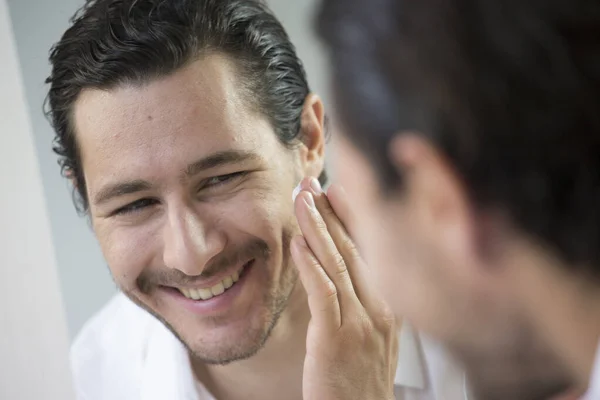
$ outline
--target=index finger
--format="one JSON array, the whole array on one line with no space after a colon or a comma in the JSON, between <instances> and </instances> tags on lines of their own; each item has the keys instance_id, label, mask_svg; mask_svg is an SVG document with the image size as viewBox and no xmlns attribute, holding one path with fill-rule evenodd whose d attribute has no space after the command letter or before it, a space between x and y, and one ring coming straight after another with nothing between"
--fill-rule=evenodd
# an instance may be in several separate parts
<instances>
[{"instance_id":1,"label":"index finger","mask_svg":"<svg viewBox=\"0 0 600 400\"><path fill-rule=\"evenodd\" d=\"M338 330L342 322L340 307L337 295L337 289L308 246L305 240L302 236L295 236L291 242L291 249L292 257L295 263L308 298L309 308L312 316L321 328L334 332Z\"/></svg>"}]
</instances>

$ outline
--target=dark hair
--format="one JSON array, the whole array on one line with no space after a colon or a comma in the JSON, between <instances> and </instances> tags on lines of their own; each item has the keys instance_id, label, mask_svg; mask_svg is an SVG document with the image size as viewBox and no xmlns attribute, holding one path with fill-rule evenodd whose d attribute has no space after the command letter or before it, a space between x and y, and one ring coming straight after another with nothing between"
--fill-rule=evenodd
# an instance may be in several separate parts
<instances>
[{"instance_id":1,"label":"dark hair","mask_svg":"<svg viewBox=\"0 0 600 400\"><path fill-rule=\"evenodd\" d=\"M373 164L384 188L391 191L402 186L402 178L388 160L389 142L396 134L409 130L424 135L442 151L464 181L475 204L482 209L499 208L506 211L516 225L526 233L537 238L580 272L600 275L600 2L584 0L369 0L324 0L318 19L318 31L329 48L334 70L335 100L346 132Z\"/></svg>"},{"instance_id":2,"label":"dark hair","mask_svg":"<svg viewBox=\"0 0 600 400\"><path fill-rule=\"evenodd\" d=\"M46 81L50 86L47 102L49 118L56 132L54 150L58 155L62 173L74 178L76 186L76 205L81 213L88 210L86 187L73 126L71 119L74 104L82 90L88 88L109 89L122 84L139 84L174 72L209 52L219 52L229 55L236 61L241 78L241 85L250 104L269 118L279 139L286 145L295 145L301 138L301 115L305 100L310 91L304 69L285 30L268 8L260 0L88 0L71 20L72 25L53 48L50 55L52 71ZM325 184L326 176L324 171L319 179Z\"/></svg>"}]
</instances>

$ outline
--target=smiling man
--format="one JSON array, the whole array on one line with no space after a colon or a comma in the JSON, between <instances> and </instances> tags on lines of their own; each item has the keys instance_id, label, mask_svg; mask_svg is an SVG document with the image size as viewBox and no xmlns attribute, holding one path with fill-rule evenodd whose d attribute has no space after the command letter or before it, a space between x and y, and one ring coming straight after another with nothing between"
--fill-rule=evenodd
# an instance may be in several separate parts
<instances>
[{"instance_id":1,"label":"smiling man","mask_svg":"<svg viewBox=\"0 0 600 400\"><path fill-rule=\"evenodd\" d=\"M289 260L289 241L295 228L289 195L302 170L318 173L323 167L323 149L318 116L314 115L306 140L314 142L314 148L306 148L303 160L297 152L287 152L272 131L268 120L246 105L232 58L221 54L213 54L192 62L177 73L143 86L125 85L113 91L84 90L74 105L72 123L76 131L94 228L116 281L127 296L166 323L200 360L225 363L249 357L262 346L292 294L297 275ZM313 106L318 106L318 100L312 97Z\"/></svg>"},{"instance_id":2,"label":"smiling man","mask_svg":"<svg viewBox=\"0 0 600 400\"><path fill-rule=\"evenodd\" d=\"M307 330L311 319L306 293L290 254L290 241L299 231L292 200L293 189L304 176L319 177L324 184L324 110L320 99L311 93L300 60L281 25L261 2L249 0L100 0L87 2L51 53L49 113L56 132L55 148L64 172L74 185L78 209L89 218L120 294L86 325L73 345L72 356L76 386L80 399L301 399L304 377L318 375L306 373ZM354 380L346 388L355 386L361 389L395 380L398 400L464 399L463 377L433 344L421 340L405 323L400 333L402 350L397 373L368 381ZM345 354L364 359L384 357L386 352L368 343L386 335L385 314L370 313L374 326L370 336L344 337ZM355 376L367 378L374 368L344 373L352 362L331 369L343 375L342 383ZM364 313L348 319L364 324ZM355 398L365 399L358 390Z\"/></svg>"}]
</instances>

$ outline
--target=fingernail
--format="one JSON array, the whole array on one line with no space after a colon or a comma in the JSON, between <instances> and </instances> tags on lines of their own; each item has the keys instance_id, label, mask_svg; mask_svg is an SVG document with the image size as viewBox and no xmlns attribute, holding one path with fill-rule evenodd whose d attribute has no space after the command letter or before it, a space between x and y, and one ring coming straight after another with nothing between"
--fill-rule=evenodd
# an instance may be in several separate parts
<instances>
[{"instance_id":1,"label":"fingernail","mask_svg":"<svg viewBox=\"0 0 600 400\"><path fill-rule=\"evenodd\" d=\"M315 203L314 202L313 195L307 192L307 193L304 197L304 199L308 206L312 209L316 209Z\"/></svg>"},{"instance_id":2,"label":"fingernail","mask_svg":"<svg viewBox=\"0 0 600 400\"><path fill-rule=\"evenodd\" d=\"M322 193L323 191L319 181L315 178L311 178L310 182L310 186L316 196Z\"/></svg>"},{"instance_id":3,"label":"fingernail","mask_svg":"<svg viewBox=\"0 0 600 400\"><path fill-rule=\"evenodd\" d=\"M298 194L300 193L301 189L301 183L299 183L294 189L292 195L292 199L294 203Z\"/></svg>"}]
</instances>

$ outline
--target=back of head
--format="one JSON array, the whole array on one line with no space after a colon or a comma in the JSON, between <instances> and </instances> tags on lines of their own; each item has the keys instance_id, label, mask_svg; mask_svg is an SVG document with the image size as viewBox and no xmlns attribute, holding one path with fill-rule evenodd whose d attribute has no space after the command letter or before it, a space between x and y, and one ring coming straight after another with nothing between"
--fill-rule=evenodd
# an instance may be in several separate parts
<instances>
[{"instance_id":1,"label":"back of head","mask_svg":"<svg viewBox=\"0 0 600 400\"><path fill-rule=\"evenodd\" d=\"M600 2L585 0L454 0L374 0L367 3L361 0L326 0L320 14L318 29L329 46L335 70L335 93L344 129L375 166L383 185L390 189L403 181L387 157L389 141L400 131L421 132L440 149L464 181L474 203L480 208L498 208L507 213L519 229L551 248L576 272L600 278L600 43Z\"/></svg>"},{"instance_id":2,"label":"back of head","mask_svg":"<svg viewBox=\"0 0 600 400\"><path fill-rule=\"evenodd\" d=\"M85 181L71 119L74 103L84 89L109 89L126 84L141 84L173 73L207 53L220 52L235 60L241 83L240 88L253 110L262 113L268 118L282 143L290 145L300 138L301 114L309 88L304 69L283 27L261 0L88 0L82 9L73 17L71 26L52 50L50 57L52 72L49 78L48 114L56 132L55 150L64 173L75 180L80 211L87 211L88 205Z\"/></svg>"}]
</instances>

